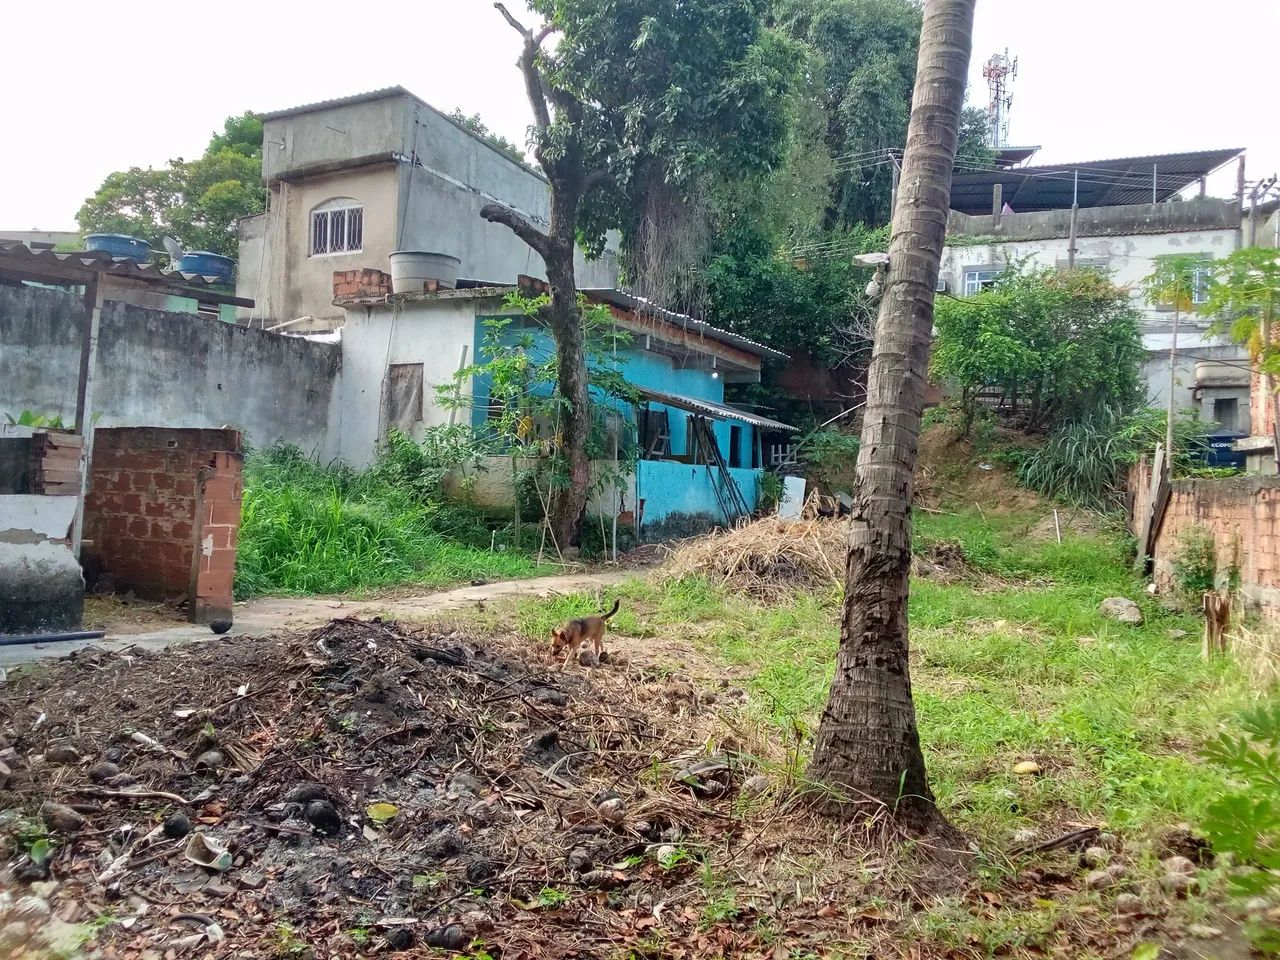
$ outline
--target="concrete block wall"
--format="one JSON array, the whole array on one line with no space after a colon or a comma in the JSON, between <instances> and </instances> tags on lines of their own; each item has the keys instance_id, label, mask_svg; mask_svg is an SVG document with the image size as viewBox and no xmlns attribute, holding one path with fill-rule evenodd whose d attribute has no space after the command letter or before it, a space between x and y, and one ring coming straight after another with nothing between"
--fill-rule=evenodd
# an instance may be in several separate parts
<instances>
[{"instance_id":1,"label":"concrete block wall","mask_svg":"<svg viewBox=\"0 0 1280 960\"><path fill-rule=\"evenodd\" d=\"M1266 616L1280 620L1280 477L1243 476L1230 478L1174 481L1168 505L1156 538L1154 552L1154 577L1161 590L1175 587L1175 563L1182 549L1182 538L1188 530L1196 526L1213 533L1220 575L1226 576L1234 556L1239 556L1241 592ZM1136 534L1150 485L1150 466L1144 463L1132 470L1129 483L1136 496L1131 528Z\"/></svg>"},{"instance_id":2,"label":"concrete block wall","mask_svg":"<svg viewBox=\"0 0 1280 960\"><path fill-rule=\"evenodd\" d=\"M230 615L236 546L242 496L242 441L238 431L144 427L95 430L90 488L85 507L85 558L90 567L110 576L115 590L133 590L140 595L168 599L187 596L191 619L199 623Z\"/></svg>"}]
</instances>

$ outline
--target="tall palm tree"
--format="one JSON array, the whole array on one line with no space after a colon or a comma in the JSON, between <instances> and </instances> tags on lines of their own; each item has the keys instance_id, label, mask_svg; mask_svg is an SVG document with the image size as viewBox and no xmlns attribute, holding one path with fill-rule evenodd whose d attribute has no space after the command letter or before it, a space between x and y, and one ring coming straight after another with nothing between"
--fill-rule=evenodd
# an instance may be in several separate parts
<instances>
[{"instance_id":1,"label":"tall palm tree","mask_svg":"<svg viewBox=\"0 0 1280 960\"><path fill-rule=\"evenodd\" d=\"M930 0L925 7L911 115L891 233L888 270L876 330L858 464L858 487L851 519L840 642L835 671L809 771L811 778L833 787L834 803L881 803L908 826L925 828L939 818L928 782L918 734L908 666L908 598L911 555L911 503L932 330L934 294L944 242L952 172L964 99L976 0Z\"/></svg>"}]
</instances>

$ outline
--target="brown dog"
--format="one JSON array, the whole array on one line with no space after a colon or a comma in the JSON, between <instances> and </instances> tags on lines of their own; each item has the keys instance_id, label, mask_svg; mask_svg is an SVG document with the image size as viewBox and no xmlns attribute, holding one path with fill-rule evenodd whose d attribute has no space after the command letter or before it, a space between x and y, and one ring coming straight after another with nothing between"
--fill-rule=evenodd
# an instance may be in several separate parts
<instances>
[{"instance_id":1,"label":"brown dog","mask_svg":"<svg viewBox=\"0 0 1280 960\"><path fill-rule=\"evenodd\" d=\"M607 613L572 620L563 626L552 631L552 655L558 655L567 648L567 652L562 669L572 660L577 657L584 644L589 641L592 645L593 653L598 664L603 647L603 639L607 621L620 609L620 600L615 599L613 606Z\"/></svg>"}]
</instances>

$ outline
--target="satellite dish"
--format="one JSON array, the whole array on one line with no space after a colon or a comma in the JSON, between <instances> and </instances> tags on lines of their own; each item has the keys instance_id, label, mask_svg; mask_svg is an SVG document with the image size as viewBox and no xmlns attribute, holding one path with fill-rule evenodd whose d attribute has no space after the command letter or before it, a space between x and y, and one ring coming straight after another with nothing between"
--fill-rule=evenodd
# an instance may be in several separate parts
<instances>
[{"instance_id":1,"label":"satellite dish","mask_svg":"<svg viewBox=\"0 0 1280 960\"><path fill-rule=\"evenodd\" d=\"M184 255L184 250L177 240L171 237L166 236L162 238L162 243L166 251L174 261L180 260Z\"/></svg>"}]
</instances>

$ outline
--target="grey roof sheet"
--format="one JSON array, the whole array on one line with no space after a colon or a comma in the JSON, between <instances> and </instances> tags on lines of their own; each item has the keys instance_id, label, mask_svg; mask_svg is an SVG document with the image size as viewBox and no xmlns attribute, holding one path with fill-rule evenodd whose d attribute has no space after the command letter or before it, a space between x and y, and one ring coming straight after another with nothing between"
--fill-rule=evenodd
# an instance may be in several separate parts
<instances>
[{"instance_id":1,"label":"grey roof sheet","mask_svg":"<svg viewBox=\"0 0 1280 960\"><path fill-rule=\"evenodd\" d=\"M798 428L733 407L704 400L638 386L637 392L647 399L692 412L701 413L719 419L732 419L766 429L787 432L799 432Z\"/></svg>"},{"instance_id":2,"label":"grey roof sheet","mask_svg":"<svg viewBox=\"0 0 1280 960\"><path fill-rule=\"evenodd\" d=\"M773 348L730 331L722 329L687 315L665 309L643 297L613 288L584 288L580 291L589 298L601 301L639 313L648 313L672 324L702 335L709 339L736 347L759 356L771 356L784 360L788 355Z\"/></svg>"},{"instance_id":3,"label":"grey roof sheet","mask_svg":"<svg viewBox=\"0 0 1280 960\"><path fill-rule=\"evenodd\" d=\"M151 263L142 264L128 258L114 257L106 251L81 251L63 252L51 248L32 249L20 242L0 241L0 261L10 264L29 265L33 274L38 274L42 266L47 264L52 268L67 268L88 273L104 274L148 281L171 288L211 288L228 286L222 278L172 270L162 270L158 265ZM252 305L252 301L231 297L218 291L210 291L216 292L221 301Z\"/></svg>"},{"instance_id":4,"label":"grey roof sheet","mask_svg":"<svg viewBox=\"0 0 1280 960\"><path fill-rule=\"evenodd\" d=\"M1240 155L1244 148L1219 149L1057 164L1043 164L985 171L957 173L952 178L951 209L973 215L991 214L993 189L996 183L1002 184L1002 200L1017 213L1070 208L1078 173L1079 205L1083 207L1148 204L1152 201L1152 185L1155 180L1157 202L1162 202Z\"/></svg>"}]
</instances>

